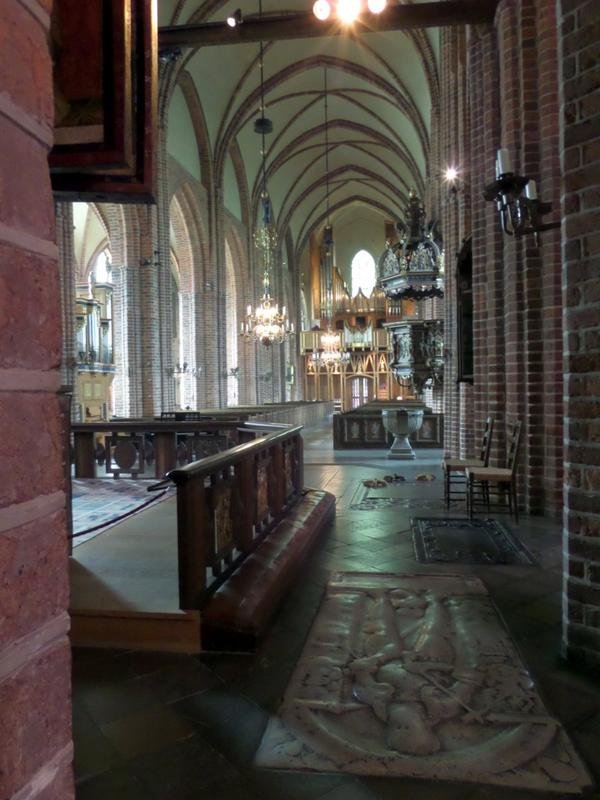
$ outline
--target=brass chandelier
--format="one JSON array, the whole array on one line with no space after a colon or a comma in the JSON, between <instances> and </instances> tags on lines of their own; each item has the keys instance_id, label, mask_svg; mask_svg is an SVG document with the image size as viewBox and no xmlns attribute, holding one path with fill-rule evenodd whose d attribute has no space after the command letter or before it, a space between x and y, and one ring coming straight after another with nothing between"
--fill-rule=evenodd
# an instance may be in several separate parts
<instances>
[{"instance_id":1,"label":"brass chandelier","mask_svg":"<svg viewBox=\"0 0 600 800\"><path fill-rule=\"evenodd\" d=\"M241 335L247 339L254 340L267 347L284 342L288 337L294 333L294 326L287 318L285 305L280 312L278 306L271 297L270 290L269 271L265 269L263 277L263 293L260 304L253 310L251 305L248 305L246 319L241 325Z\"/></svg>"},{"instance_id":2,"label":"brass chandelier","mask_svg":"<svg viewBox=\"0 0 600 800\"><path fill-rule=\"evenodd\" d=\"M258 254L258 261L263 266L263 292L259 305L253 310L251 305L248 305L245 321L241 323L240 335L249 340L253 340L267 347L282 343L294 333L294 325L289 322L285 305L280 310L278 305L271 296L270 273L275 264L277 248L277 232L272 220L271 204L266 184L266 151L265 136L273 130L272 121L265 116L264 81L264 44L261 40L260 47L260 116L254 121L254 131L261 135L262 151L262 182L261 195L262 217L260 226L253 232L254 244ZM262 0L259 0L259 19L262 19Z\"/></svg>"},{"instance_id":3,"label":"brass chandelier","mask_svg":"<svg viewBox=\"0 0 600 800\"><path fill-rule=\"evenodd\" d=\"M332 230L330 222L329 173L328 108L327 75L327 67L324 67L324 117L325 149L324 153L325 163L326 193L326 223L323 241L323 264L326 273L324 282L325 294L323 306L329 319L327 331L320 336L320 349L312 355L312 361L317 365L324 365L328 370L339 371L340 366L349 360L349 354L341 350L341 335L331 329L331 317L333 313L332 282L333 260L333 243Z\"/></svg>"}]
</instances>

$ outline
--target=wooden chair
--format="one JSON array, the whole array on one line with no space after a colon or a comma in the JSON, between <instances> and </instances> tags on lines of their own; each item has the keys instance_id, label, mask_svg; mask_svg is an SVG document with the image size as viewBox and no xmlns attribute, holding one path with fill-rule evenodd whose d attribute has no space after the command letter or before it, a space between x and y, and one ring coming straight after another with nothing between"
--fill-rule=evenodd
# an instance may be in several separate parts
<instances>
[{"instance_id":1,"label":"wooden chair","mask_svg":"<svg viewBox=\"0 0 600 800\"><path fill-rule=\"evenodd\" d=\"M475 488L478 484L481 489L482 503L490 512L490 485L494 486L498 495L508 491L509 511L512 517L514 513L515 522L518 522L517 466L521 436L522 421L516 421L512 428L506 464L505 468L473 466L467 468L466 475L468 486L468 503L469 515L472 520L475 506L480 501L475 499ZM496 506L502 505L498 502Z\"/></svg>"},{"instance_id":2,"label":"wooden chair","mask_svg":"<svg viewBox=\"0 0 600 800\"><path fill-rule=\"evenodd\" d=\"M492 416L487 417L482 441L479 458L467 459L462 459L444 458L442 465L444 473L444 498L447 510L449 507L452 494L459 495L464 498L466 495L467 484L465 478L466 469L469 467L487 467L488 465L494 424L494 420ZM453 484L462 486L460 491L452 491L451 485Z\"/></svg>"}]
</instances>

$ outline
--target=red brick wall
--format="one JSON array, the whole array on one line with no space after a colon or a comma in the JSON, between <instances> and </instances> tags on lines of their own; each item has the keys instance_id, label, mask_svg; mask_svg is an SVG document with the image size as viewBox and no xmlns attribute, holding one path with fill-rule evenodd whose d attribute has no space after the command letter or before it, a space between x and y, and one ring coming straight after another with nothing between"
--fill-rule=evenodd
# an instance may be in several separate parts
<instances>
[{"instance_id":1,"label":"red brick wall","mask_svg":"<svg viewBox=\"0 0 600 800\"><path fill-rule=\"evenodd\" d=\"M565 549L568 555L568 573L565 579L565 613L564 644L567 657L600 668L600 102L598 61L600 57L600 7L595 0L561 0L562 89L561 136L563 177L562 190L563 319L565 332L565 414L566 432L564 510Z\"/></svg>"},{"instance_id":2,"label":"red brick wall","mask_svg":"<svg viewBox=\"0 0 600 800\"><path fill-rule=\"evenodd\" d=\"M494 25L470 28L463 51L466 62L464 97L460 97L461 76L442 72L442 105L450 99L457 105L456 118L451 125L447 152L459 152L459 166L465 178L461 191L467 194L464 217L445 215L445 241L455 244L459 235L473 234L473 258L475 377L472 391L465 387L459 393L450 380L447 386L447 447L453 454L468 455L478 444L486 415L491 414L497 419L491 462L502 466L505 458L506 426L516 419L523 420L524 430L519 470L522 506L532 512L553 514L560 508L562 479L562 382L561 378L562 334L560 319L560 249L558 231L543 234L538 248L532 236L515 239L501 233L497 212L482 196L483 187L493 180L496 151L500 146L508 148L516 171L536 179L543 200L552 202L554 210L544 221L558 218L559 197L558 90L555 10L547 0L500 0ZM453 247L447 249L448 268L447 318L454 319ZM455 359L455 342L449 338L450 362L448 373L452 377ZM457 33L444 32L444 38L456 37Z\"/></svg>"},{"instance_id":3,"label":"red brick wall","mask_svg":"<svg viewBox=\"0 0 600 800\"><path fill-rule=\"evenodd\" d=\"M67 542L65 512L65 474L63 462L64 422L59 398L61 343L60 291L55 240L54 210L46 158L52 139L53 110L51 72L47 43L51 2L0 0L0 202L0 440L2 447L0 471L0 797L63 800L73 798L70 710L70 658L68 636Z\"/></svg>"}]
</instances>

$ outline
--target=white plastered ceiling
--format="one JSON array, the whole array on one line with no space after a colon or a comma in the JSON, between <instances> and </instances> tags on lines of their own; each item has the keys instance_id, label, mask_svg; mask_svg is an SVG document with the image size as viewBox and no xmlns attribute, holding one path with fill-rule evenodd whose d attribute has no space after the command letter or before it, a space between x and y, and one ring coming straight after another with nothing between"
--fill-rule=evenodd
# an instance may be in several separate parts
<instances>
[{"instance_id":1,"label":"white plastered ceiling","mask_svg":"<svg viewBox=\"0 0 600 800\"><path fill-rule=\"evenodd\" d=\"M304 249L311 233L323 227L326 213L324 74L327 69L330 206L334 230L341 222L347 228L364 219L366 207L372 220L395 220L402 214L411 187L423 194L429 170L429 142L433 97L436 91L439 30L430 28L426 31L373 33L358 37L341 36L265 42L264 63L266 114L273 122L274 132L266 138L267 160L267 186L281 236L289 227L297 255ZM252 127L259 112L259 44L244 44L193 49L185 48L177 67L191 76L205 121L211 154L215 164L215 181L222 186L226 209L240 219L241 213L238 178L230 160L231 145L239 147L253 215L257 214L261 180L261 140ZM239 7L245 17L258 14L258 2L206 0L159 0L160 25L222 21ZM181 94L177 92L169 110L169 151L190 170L192 154L198 150L193 128ZM311 10L312 0L290 0L285 6L272 0L263 0L263 14Z\"/></svg>"}]
</instances>

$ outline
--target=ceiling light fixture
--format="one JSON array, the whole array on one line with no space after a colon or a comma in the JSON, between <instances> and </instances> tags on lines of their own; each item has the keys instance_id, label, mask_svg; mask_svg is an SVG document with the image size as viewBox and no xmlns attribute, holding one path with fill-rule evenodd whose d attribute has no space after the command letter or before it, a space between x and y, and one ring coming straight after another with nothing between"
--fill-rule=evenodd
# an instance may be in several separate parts
<instances>
[{"instance_id":1,"label":"ceiling light fixture","mask_svg":"<svg viewBox=\"0 0 600 800\"><path fill-rule=\"evenodd\" d=\"M240 9L237 9L233 14L227 17L227 25L232 28L234 28L243 22L242 13Z\"/></svg>"},{"instance_id":2,"label":"ceiling light fixture","mask_svg":"<svg viewBox=\"0 0 600 800\"><path fill-rule=\"evenodd\" d=\"M332 9L330 3L326 0L316 0L313 6L313 13L317 19L321 21L325 21L330 17Z\"/></svg>"},{"instance_id":3,"label":"ceiling light fixture","mask_svg":"<svg viewBox=\"0 0 600 800\"><path fill-rule=\"evenodd\" d=\"M313 353L312 362L317 366L324 366L328 371L333 370L338 374L340 366L349 360L349 353L342 351L342 335L332 329L333 307L333 244L332 227L330 221L329 184L329 150L328 127L328 98L327 67L324 66L324 122L325 144L324 154L325 162L326 197L326 223L322 241L321 282L321 312L323 317L327 319L327 329L320 337L319 350Z\"/></svg>"},{"instance_id":4,"label":"ceiling light fixture","mask_svg":"<svg viewBox=\"0 0 600 800\"><path fill-rule=\"evenodd\" d=\"M382 13L385 9L387 5L387 0L368 0L367 5L370 12L374 14L378 14Z\"/></svg>"},{"instance_id":5,"label":"ceiling light fixture","mask_svg":"<svg viewBox=\"0 0 600 800\"><path fill-rule=\"evenodd\" d=\"M341 22L345 24L352 24L359 16L361 9L361 5L360 0L338 0L337 7L337 14Z\"/></svg>"},{"instance_id":6,"label":"ceiling light fixture","mask_svg":"<svg viewBox=\"0 0 600 800\"><path fill-rule=\"evenodd\" d=\"M241 323L240 335L247 339L254 340L268 347L285 341L294 331L294 327L287 318L285 305L279 312L279 307L270 295L270 271L274 265L277 246L277 232L272 220L272 211L270 199L267 189L266 166L266 147L265 136L273 131L273 123L265 114L264 77L264 42L260 41L260 116L254 121L254 131L261 136L261 151L262 155L261 174L261 195L262 217L259 225L254 232L254 244L263 268L263 293L259 304L254 311L249 304L247 308L246 320ZM262 19L262 0L259 0L259 20Z\"/></svg>"},{"instance_id":7,"label":"ceiling light fixture","mask_svg":"<svg viewBox=\"0 0 600 800\"><path fill-rule=\"evenodd\" d=\"M337 18L344 24L351 24L357 20L364 6L364 0L337 0L335 7ZM333 3L329 0L317 0L313 5L313 13L316 18L321 21L326 21L331 17L333 10ZM366 7L371 14L377 15L382 13L387 8L387 0L367 0Z\"/></svg>"}]
</instances>

